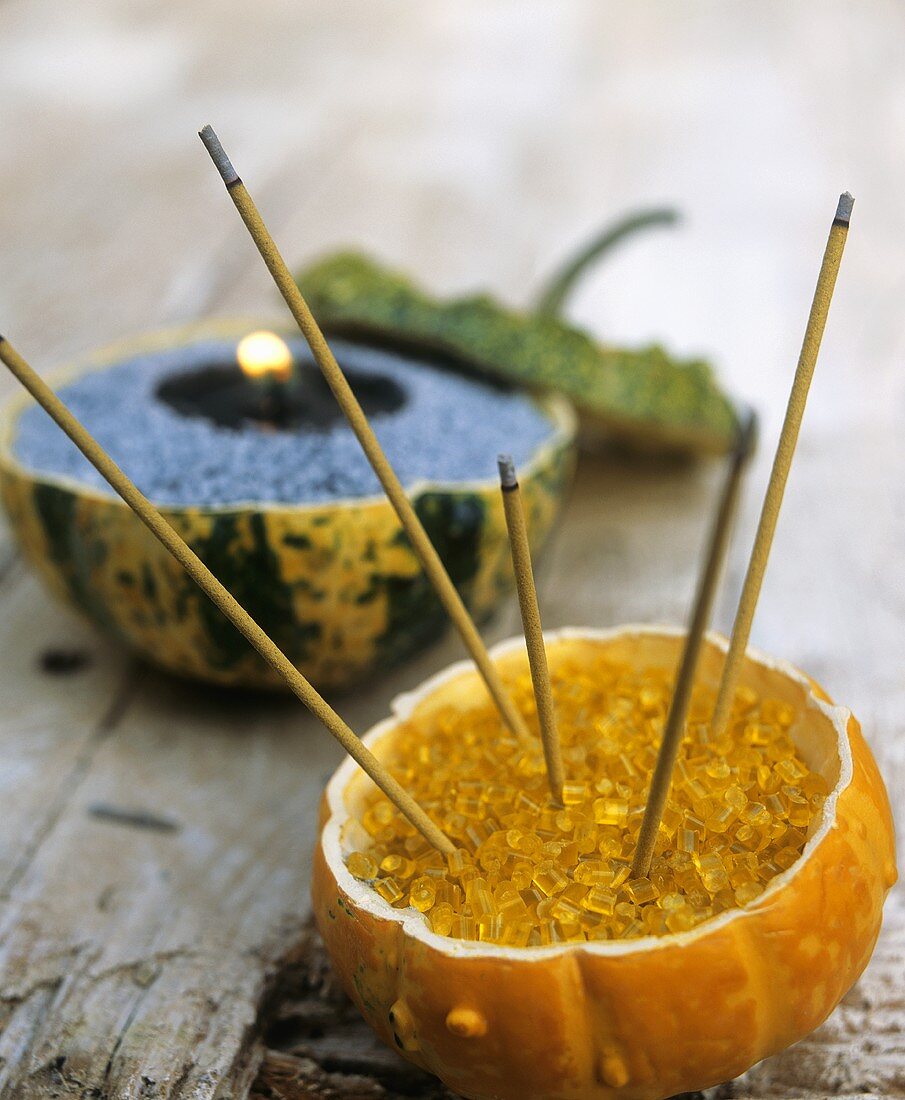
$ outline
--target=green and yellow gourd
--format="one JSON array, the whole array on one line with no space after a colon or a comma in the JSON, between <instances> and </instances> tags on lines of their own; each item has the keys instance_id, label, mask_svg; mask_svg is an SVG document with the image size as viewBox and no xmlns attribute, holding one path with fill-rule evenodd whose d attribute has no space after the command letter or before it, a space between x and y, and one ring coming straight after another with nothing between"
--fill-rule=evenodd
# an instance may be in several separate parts
<instances>
[{"instance_id":1,"label":"green and yellow gourd","mask_svg":"<svg viewBox=\"0 0 905 1100\"><path fill-rule=\"evenodd\" d=\"M342 688L410 656L440 636L447 620L387 501L382 496L311 504L245 503L219 507L162 506L161 511L222 582L311 681L321 688ZM254 687L278 686L277 677L118 498L62 476L25 468L12 453L17 421L29 398L12 402L0 426L0 495L25 555L54 594L75 607L108 633L156 665L185 676L223 684ZM486 618L509 587L508 542L496 480L453 483L420 482L409 489L416 509L470 610L478 620ZM538 551L552 526L573 467L575 418L566 400L547 397L538 403L550 420L550 435L519 473ZM217 337L237 339L257 325L233 321L196 325L120 343L63 372L53 381L62 385L88 371L103 370L137 354Z\"/></svg>"},{"instance_id":2,"label":"green and yellow gourd","mask_svg":"<svg viewBox=\"0 0 905 1100\"><path fill-rule=\"evenodd\" d=\"M515 313L484 294L445 302L423 293L408 279L356 254L344 253L322 260L297 276L323 328L363 344L386 346L532 390L551 423L550 435L519 473L535 554L551 529L574 463L575 403L584 429L645 448L723 454L736 438L736 414L703 361L678 361L657 346L634 350L602 345L558 318L565 300L584 270L615 244L640 229L676 220L672 211L646 211L616 222L560 268L531 312ZM222 507L160 507L165 516L301 670L320 688L344 688L415 653L441 635L447 620L385 499L373 497L311 505L250 502ZM0 426L0 494L25 553L52 591L151 662L183 675L218 683L254 687L279 686L274 675L117 498L67 478L27 469L11 453L17 418L28 398L13 402ZM510 585L508 541L496 480L454 483L420 483L409 487L416 509L473 616L486 619ZM123 342L61 373L60 383L142 353L215 337L239 338L257 324L246 320L196 325Z\"/></svg>"}]
</instances>

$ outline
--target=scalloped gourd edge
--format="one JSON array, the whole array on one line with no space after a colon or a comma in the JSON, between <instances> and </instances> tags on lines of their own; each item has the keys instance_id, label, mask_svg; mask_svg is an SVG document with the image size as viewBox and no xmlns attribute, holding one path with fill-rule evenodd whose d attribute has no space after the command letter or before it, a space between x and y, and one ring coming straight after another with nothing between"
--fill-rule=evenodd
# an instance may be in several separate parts
<instances>
[{"instance_id":1,"label":"scalloped gourd edge","mask_svg":"<svg viewBox=\"0 0 905 1100\"><path fill-rule=\"evenodd\" d=\"M710 366L701 360L678 361L656 345L634 350L602 346L581 330L539 312L520 313L506 308L485 293L442 301L424 293L408 277L356 252L342 252L326 257L297 273L297 282L322 326L330 332L438 355L458 365L538 391L555 390L573 399L586 427L645 448L723 454L732 448L738 428L734 407L716 386Z\"/></svg>"}]
</instances>

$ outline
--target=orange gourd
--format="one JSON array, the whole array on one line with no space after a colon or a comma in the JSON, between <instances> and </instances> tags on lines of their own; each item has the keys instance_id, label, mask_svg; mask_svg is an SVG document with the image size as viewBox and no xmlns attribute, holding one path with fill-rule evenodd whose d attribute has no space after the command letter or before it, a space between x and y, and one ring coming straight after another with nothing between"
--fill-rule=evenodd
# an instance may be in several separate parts
<instances>
[{"instance_id":1,"label":"orange gourd","mask_svg":"<svg viewBox=\"0 0 905 1100\"><path fill-rule=\"evenodd\" d=\"M749 651L742 683L793 705L798 715L790 733L807 765L829 781L831 792L797 863L775 878L751 905L723 913L688 932L633 940L515 948L437 936L415 909L396 910L345 868L343 838L351 815L374 789L350 759L338 769L325 791L322 832L314 858L313 901L318 927L345 987L375 1031L411 1061L436 1074L454 1091L474 1100L644 1100L707 1087L732 1078L807 1034L825 1019L866 967L880 929L883 901L896 876L892 821L885 787L855 718L794 667ZM564 631L548 635L548 645L580 660L606 647L615 659L645 667L675 668L683 634L672 628L625 627L612 632ZM379 757L389 747L400 722L475 696L482 688L470 664L450 668L395 704L395 715L376 726L365 739ZM497 646L494 655L506 677L524 670L526 662L522 638ZM717 681L725 642L712 635L705 648L699 676Z\"/></svg>"}]
</instances>

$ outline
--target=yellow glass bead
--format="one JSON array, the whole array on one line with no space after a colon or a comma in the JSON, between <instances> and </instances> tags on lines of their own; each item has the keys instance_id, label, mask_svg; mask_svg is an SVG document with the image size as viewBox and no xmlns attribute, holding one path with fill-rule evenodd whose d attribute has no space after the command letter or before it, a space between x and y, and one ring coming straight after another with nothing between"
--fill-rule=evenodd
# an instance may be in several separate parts
<instances>
[{"instance_id":1,"label":"yellow glass bead","mask_svg":"<svg viewBox=\"0 0 905 1100\"><path fill-rule=\"evenodd\" d=\"M723 797L725 802L735 810L741 812L748 803L748 798L742 789L738 786L733 785L726 790Z\"/></svg>"},{"instance_id":2,"label":"yellow glass bead","mask_svg":"<svg viewBox=\"0 0 905 1100\"><path fill-rule=\"evenodd\" d=\"M497 909L504 920L511 922L529 920L530 914L527 906L519 894L512 894L497 902Z\"/></svg>"},{"instance_id":3,"label":"yellow glass bead","mask_svg":"<svg viewBox=\"0 0 905 1100\"><path fill-rule=\"evenodd\" d=\"M769 744L771 740L771 732L769 727L758 723L750 723L745 727L744 734L745 739L751 744L758 747L763 747Z\"/></svg>"},{"instance_id":4,"label":"yellow glass bead","mask_svg":"<svg viewBox=\"0 0 905 1100\"><path fill-rule=\"evenodd\" d=\"M764 805L773 818L783 818L787 816L787 803L776 793L772 793L764 798Z\"/></svg>"},{"instance_id":5,"label":"yellow glass bead","mask_svg":"<svg viewBox=\"0 0 905 1100\"><path fill-rule=\"evenodd\" d=\"M415 880L411 885L409 895L409 904L421 912L427 912L434 904L436 900L436 886L431 878L424 876Z\"/></svg>"},{"instance_id":6,"label":"yellow glass bead","mask_svg":"<svg viewBox=\"0 0 905 1100\"><path fill-rule=\"evenodd\" d=\"M569 880L554 863L547 861L537 865L532 880L533 884L546 896L550 896L560 892L568 885Z\"/></svg>"},{"instance_id":7,"label":"yellow glass bead","mask_svg":"<svg viewBox=\"0 0 905 1100\"><path fill-rule=\"evenodd\" d=\"M645 930L645 935L665 935L669 930L665 913L659 909L653 906L647 906L642 911L642 915L641 920Z\"/></svg>"},{"instance_id":8,"label":"yellow glass bead","mask_svg":"<svg viewBox=\"0 0 905 1100\"><path fill-rule=\"evenodd\" d=\"M450 933L451 937L466 940L476 940L478 937L477 927L475 919L470 915L460 913L454 918Z\"/></svg>"},{"instance_id":9,"label":"yellow glass bead","mask_svg":"<svg viewBox=\"0 0 905 1100\"><path fill-rule=\"evenodd\" d=\"M497 913L485 913L477 919L478 940L485 942L497 942L501 937L503 929L503 921L501 916Z\"/></svg>"},{"instance_id":10,"label":"yellow glass bead","mask_svg":"<svg viewBox=\"0 0 905 1100\"><path fill-rule=\"evenodd\" d=\"M668 836L673 836L676 831L684 822L684 814L678 807L673 804L668 803L664 808L662 819L662 824Z\"/></svg>"},{"instance_id":11,"label":"yellow glass bead","mask_svg":"<svg viewBox=\"0 0 905 1100\"><path fill-rule=\"evenodd\" d=\"M466 901L476 919L486 914L493 912L495 907L490 889L485 879L478 877L467 883L465 893Z\"/></svg>"},{"instance_id":12,"label":"yellow glass bead","mask_svg":"<svg viewBox=\"0 0 905 1100\"><path fill-rule=\"evenodd\" d=\"M808 800L798 788L784 787L780 795L786 800L787 808L787 816L790 826L805 826L809 823L811 816L811 809Z\"/></svg>"},{"instance_id":13,"label":"yellow glass bead","mask_svg":"<svg viewBox=\"0 0 905 1100\"><path fill-rule=\"evenodd\" d=\"M612 865L607 861L599 859L594 859L581 862L577 865L573 873L573 878L575 882L588 886L605 885L612 883L615 874Z\"/></svg>"},{"instance_id":14,"label":"yellow glass bead","mask_svg":"<svg viewBox=\"0 0 905 1100\"><path fill-rule=\"evenodd\" d=\"M680 852L691 854L697 850L697 833L688 828L682 828L677 831L676 838L676 849Z\"/></svg>"},{"instance_id":15,"label":"yellow glass bead","mask_svg":"<svg viewBox=\"0 0 905 1100\"><path fill-rule=\"evenodd\" d=\"M388 801L379 801L372 806L363 814L362 821L364 828L373 836L377 836L386 827L393 823L394 811L392 804Z\"/></svg>"},{"instance_id":16,"label":"yellow glass bead","mask_svg":"<svg viewBox=\"0 0 905 1100\"><path fill-rule=\"evenodd\" d=\"M712 895L728 885L728 877L722 860L716 852L708 852L701 856L695 857L695 862L704 888Z\"/></svg>"},{"instance_id":17,"label":"yellow glass bead","mask_svg":"<svg viewBox=\"0 0 905 1100\"><path fill-rule=\"evenodd\" d=\"M377 880L374 884L374 889L381 897L392 905L402 901L405 896L404 892L396 881L390 877L386 877Z\"/></svg>"},{"instance_id":18,"label":"yellow glass bead","mask_svg":"<svg viewBox=\"0 0 905 1100\"><path fill-rule=\"evenodd\" d=\"M770 765L765 764L758 766L756 771L757 777L757 786L764 795L769 795L776 794L783 784L782 778Z\"/></svg>"},{"instance_id":19,"label":"yellow glass bead","mask_svg":"<svg viewBox=\"0 0 905 1100\"><path fill-rule=\"evenodd\" d=\"M751 802L741 812L739 816L743 822L753 827L762 828L768 825L771 821L771 816L770 812L764 804L759 802Z\"/></svg>"},{"instance_id":20,"label":"yellow glass bead","mask_svg":"<svg viewBox=\"0 0 905 1100\"><path fill-rule=\"evenodd\" d=\"M596 886L590 889L580 903L581 907L593 913L609 916L613 914L617 900L617 892L612 888Z\"/></svg>"},{"instance_id":21,"label":"yellow glass bead","mask_svg":"<svg viewBox=\"0 0 905 1100\"><path fill-rule=\"evenodd\" d=\"M803 768L793 759L789 758L779 760L775 766L775 772L780 775L786 784L794 785L806 775L807 771Z\"/></svg>"},{"instance_id":22,"label":"yellow glass bead","mask_svg":"<svg viewBox=\"0 0 905 1100\"><path fill-rule=\"evenodd\" d=\"M588 789L586 783L576 782L564 782L562 789L563 804L567 807L580 805L587 801L588 795Z\"/></svg>"},{"instance_id":23,"label":"yellow glass bead","mask_svg":"<svg viewBox=\"0 0 905 1100\"><path fill-rule=\"evenodd\" d=\"M628 878L630 874L630 865L627 863L620 863L614 862L613 867L613 879L611 885L616 888L622 885Z\"/></svg>"},{"instance_id":24,"label":"yellow glass bead","mask_svg":"<svg viewBox=\"0 0 905 1100\"><path fill-rule=\"evenodd\" d=\"M380 871L375 859L366 853L355 851L348 856L346 863L349 872L356 878L367 881L375 879Z\"/></svg>"},{"instance_id":25,"label":"yellow glass bead","mask_svg":"<svg viewBox=\"0 0 905 1100\"><path fill-rule=\"evenodd\" d=\"M725 833L729 827L738 818L738 812L732 805L724 805L715 810L707 819L705 823L707 830L713 833Z\"/></svg>"},{"instance_id":26,"label":"yellow glass bead","mask_svg":"<svg viewBox=\"0 0 905 1100\"><path fill-rule=\"evenodd\" d=\"M638 905L642 905L656 900L660 893L650 880L646 878L637 878L626 881L625 890L631 900Z\"/></svg>"},{"instance_id":27,"label":"yellow glass bead","mask_svg":"<svg viewBox=\"0 0 905 1100\"><path fill-rule=\"evenodd\" d=\"M564 924L569 923L577 923L581 916L581 910L578 905L561 896L556 899L555 904L551 907L550 914L553 918Z\"/></svg>"},{"instance_id":28,"label":"yellow glass bead","mask_svg":"<svg viewBox=\"0 0 905 1100\"><path fill-rule=\"evenodd\" d=\"M578 862L579 854L577 843L573 841L562 846L557 861L558 865L571 868Z\"/></svg>"},{"instance_id":29,"label":"yellow glass bead","mask_svg":"<svg viewBox=\"0 0 905 1100\"><path fill-rule=\"evenodd\" d=\"M594 801L594 817L597 824L620 826L624 826L627 820L629 809L628 802L623 799L599 798Z\"/></svg>"},{"instance_id":30,"label":"yellow glass bead","mask_svg":"<svg viewBox=\"0 0 905 1100\"><path fill-rule=\"evenodd\" d=\"M460 877L466 869L473 866L471 855L464 849L458 848L447 856L447 863L450 875L456 878Z\"/></svg>"},{"instance_id":31,"label":"yellow glass bead","mask_svg":"<svg viewBox=\"0 0 905 1100\"><path fill-rule=\"evenodd\" d=\"M439 935L445 936L449 936L452 930L453 924L456 917L456 913L452 905L444 902L435 905L430 909L429 916L432 931Z\"/></svg>"},{"instance_id":32,"label":"yellow glass bead","mask_svg":"<svg viewBox=\"0 0 905 1100\"><path fill-rule=\"evenodd\" d=\"M417 864L412 860L397 854L390 854L383 858L380 864L380 869L384 874L393 876L399 880L407 880L417 871Z\"/></svg>"},{"instance_id":33,"label":"yellow glass bead","mask_svg":"<svg viewBox=\"0 0 905 1100\"><path fill-rule=\"evenodd\" d=\"M578 851L579 856L587 855L597 850L597 829L595 825L588 822L579 825L575 828L574 838ZM820 797L816 795L812 798Z\"/></svg>"},{"instance_id":34,"label":"yellow glass bead","mask_svg":"<svg viewBox=\"0 0 905 1100\"><path fill-rule=\"evenodd\" d=\"M706 775L712 779L721 781L729 778L731 774L731 769L725 760L717 758L708 763L705 769Z\"/></svg>"},{"instance_id":35,"label":"yellow glass bead","mask_svg":"<svg viewBox=\"0 0 905 1100\"><path fill-rule=\"evenodd\" d=\"M516 862L511 871L511 881L514 887L519 891L526 890L531 885L533 874L533 867L530 863L524 862Z\"/></svg>"}]
</instances>

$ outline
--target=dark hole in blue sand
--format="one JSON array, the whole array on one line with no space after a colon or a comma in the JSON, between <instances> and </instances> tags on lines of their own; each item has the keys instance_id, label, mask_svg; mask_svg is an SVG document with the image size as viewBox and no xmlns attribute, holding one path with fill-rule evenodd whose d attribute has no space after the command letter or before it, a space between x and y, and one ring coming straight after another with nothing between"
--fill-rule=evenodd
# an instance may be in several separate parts
<instances>
[{"instance_id":1,"label":"dark hole in blue sand","mask_svg":"<svg viewBox=\"0 0 905 1100\"><path fill-rule=\"evenodd\" d=\"M328 432L335 423L345 420L342 411L320 371L306 364L296 364L291 380L280 382L247 378L235 363L207 365L189 373L179 373L163 379L157 387L156 397L182 416L203 418L222 428L240 430L250 423L265 425L277 430L289 431ZM344 372L367 417L390 414L400 410L407 401L404 387L385 375L360 373L345 367Z\"/></svg>"}]
</instances>

